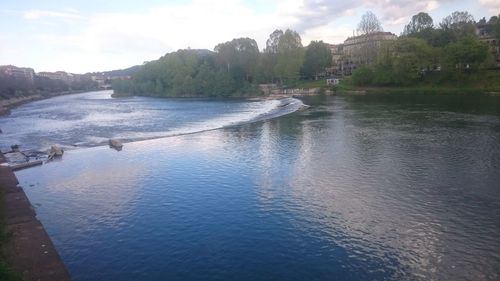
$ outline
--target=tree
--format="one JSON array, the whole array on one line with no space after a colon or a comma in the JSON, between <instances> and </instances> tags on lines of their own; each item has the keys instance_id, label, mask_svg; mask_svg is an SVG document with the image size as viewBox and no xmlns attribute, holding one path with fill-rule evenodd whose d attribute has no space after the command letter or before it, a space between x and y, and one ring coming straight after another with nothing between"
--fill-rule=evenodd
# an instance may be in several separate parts
<instances>
[{"instance_id":1,"label":"tree","mask_svg":"<svg viewBox=\"0 0 500 281\"><path fill-rule=\"evenodd\" d=\"M382 46L378 56L378 60L375 66L374 82L378 84L388 84L399 85L412 84L423 78L426 72L432 68L436 64L435 51L429 46L425 40L417 38L411 38L405 37L392 42L388 42Z\"/></svg>"},{"instance_id":2,"label":"tree","mask_svg":"<svg viewBox=\"0 0 500 281\"><path fill-rule=\"evenodd\" d=\"M499 39L500 41L500 14L497 18L497 16L493 16L490 20L490 22L493 26L493 33L498 41Z\"/></svg>"},{"instance_id":3,"label":"tree","mask_svg":"<svg viewBox=\"0 0 500 281\"><path fill-rule=\"evenodd\" d=\"M258 81L262 83L269 82L274 82L275 78L275 74L274 70L277 63L278 51L279 40L284 34L282 30L278 29L272 32L266 42L266 46L263 51L259 56L257 66L256 77Z\"/></svg>"},{"instance_id":4,"label":"tree","mask_svg":"<svg viewBox=\"0 0 500 281\"><path fill-rule=\"evenodd\" d=\"M474 19L472 15L465 11L455 11L450 15L444 18L439 25L441 30L440 35L441 39L441 45L443 46L451 42L456 42L464 38L468 37L475 36L475 25Z\"/></svg>"},{"instance_id":5,"label":"tree","mask_svg":"<svg viewBox=\"0 0 500 281\"><path fill-rule=\"evenodd\" d=\"M247 38L238 38L227 42L219 44L215 47L216 53L206 50L180 50L165 55L157 60L145 63L133 76L131 81L115 83L117 91L123 94L129 93L134 94L168 96L226 96L255 93L255 88L250 84L259 56L258 46L255 40Z\"/></svg>"},{"instance_id":6,"label":"tree","mask_svg":"<svg viewBox=\"0 0 500 281\"><path fill-rule=\"evenodd\" d=\"M352 77L352 83L355 85L360 86L364 86L372 84L373 78L373 71L371 67L363 65L358 68L353 72Z\"/></svg>"},{"instance_id":7,"label":"tree","mask_svg":"<svg viewBox=\"0 0 500 281\"><path fill-rule=\"evenodd\" d=\"M294 82L300 78L300 69L303 64L303 60L304 52L300 36L297 32L289 29L287 29L283 35L279 37L277 48L277 57L276 64L274 68L274 72L276 76L280 79L281 83L284 81L289 82Z\"/></svg>"},{"instance_id":8,"label":"tree","mask_svg":"<svg viewBox=\"0 0 500 281\"><path fill-rule=\"evenodd\" d=\"M231 73L236 78L240 75L244 76L246 80L251 82L251 78L254 72L259 54L259 50L256 42L254 39L246 38L238 38L231 41L219 44L214 49L221 63L225 66L227 66L227 71Z\"/></svg>"},{"instance_id":9,"label":"tree","mask_svg":"<svg viewBox=\"0 0 500 281\"><path fill-rule=\"evenodd\" d=\"M432 29L433 29L433 20L428 13L421 12L411 17L413 18L411 20L405 27L403 33L403 35L409 36L414 35L428 31Z\"/></svg>"},{"instance_id":10,"label":"tree","mask_svg":"<svg viewBox=\"0 0 500 281\"><path fill-rule=\"evenodd\" d=\"M362 16L361 20L358 25L357 30L359 33L363 34L367 34L384 31L383 30L381 24L377 17L373 12L369 11Z\"/></svg>"},{"instance_id":11,"label":"tree","mask_svg":"<svg viewBox=\"0 0 500 281\"><path fill-rule=\"evenodd\" d=\"M383 31L380 22L377 18L376 15L369 11L363 15L361 20L358 26L358 32L362 34L354 39L352 39L356 41L355 45L356 45L350 53L351 59L357 65L367 64L371 64L376 59L377 51L379 47L379 38L384 34L375 34L382 31Z\"/></svg>"},{"instance_id":12,"label":"tree","mask_svg":"<svg viewBox=\"0 0 500 281\"><path fill-rule=\"evenodd\" d=\"M264 50L265 53L277 53L278 51L278 46L280 38L283 36L283 31L278 29L271 33L269 38L266 42L266 47Z\"/></svg>"},{"instance_id":13,"label":"tree","mask_svg":"<svg viewBox=\"0 0 500 281\"><path fill-rule=\"evenodd\" d=\"M440 24L441 29L460 29L464 27L465 25L472 24L474 23L474 19L472 15L471 15L466 11L455 11L450 15L444 18Z\"/></svg>"},{"instance_id":14,"label":"tree","mask_svg":"<svg viewBox=\"0 0 500 281\"><path fill-rule=\"evenodd\" d=\"M325 70L326 67L330 66L332 61L332 57L330 49L327 44L322 41L311 41L305 52L304 59L304 63L302 67L301 72L305 77L312 77Z\"/></svg>"},{"instance_id":15,"label":"tree","mask_svg":"<svg viewBox=\"0 0 500 281\"><path fill-rule=\"evenodd\" d=\"M258 61L255 72L256 80L260 83L274 82L274 68L276 64L277 60L277 54L273 53L264 52L259 55Z\"/></svg>"},{"instance_id":16,"label":"tree","mask_svg":"<svg viewBox=\"0 0 500 281\"><path fill-rule=\"evenodd\" d=\"M448 67L451 71L455 70L459 73L475 71L481 64L485 62L488 57L488 46L472 37L468 37L460 40L460 41L447 45L444 50L445 58L445 62Z\"/></svg>"}]
</instances>

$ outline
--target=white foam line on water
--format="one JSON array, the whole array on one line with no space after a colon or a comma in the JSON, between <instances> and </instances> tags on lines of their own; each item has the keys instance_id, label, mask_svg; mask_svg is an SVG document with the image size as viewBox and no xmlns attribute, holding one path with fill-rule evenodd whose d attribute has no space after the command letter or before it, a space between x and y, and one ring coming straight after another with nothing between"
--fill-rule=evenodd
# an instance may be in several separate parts
<instances>
[{"instance_id":1,"label":"white foam line on water","mask_svg":"<svg viewBox=\"0 0 500 281\"><path fill-rule=\"evenodd\" d=\"M235 113L224 114L224 115L204 121L194 123L182 128L175 129L171 131L143 132L130 132L117 134L113 137L115 138L127 141L134 141L158 138L176 136L196 133L219 129L249 123L266 120L292 113L300 109L304 104L300 100L293 98L287 98L279 100L265 100L257 102L253 102L249 104L247 110Z\"/></svg>"}]
</instances>

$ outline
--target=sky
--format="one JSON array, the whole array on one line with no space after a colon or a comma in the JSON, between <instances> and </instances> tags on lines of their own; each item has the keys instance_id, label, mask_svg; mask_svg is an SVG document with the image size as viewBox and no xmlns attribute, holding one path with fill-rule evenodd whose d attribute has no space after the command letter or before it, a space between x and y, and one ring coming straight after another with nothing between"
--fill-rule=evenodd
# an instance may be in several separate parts
<instances>
[{"instance_id":1,"label":"sky","mask_svg":"<svg viewBox=\"0 0 500 281\"><path fill-rule=\"evenodd\" d=\"M23 67L32 67L37 71L64 71L76 73L122 69L158 58L167 53L186 48L212 50L217 44L241 37L248 37L256 40L261 50L265 47L266 40L275 29L294 29L301 35L303 44L308 45L311 40L322 40L328 43L342 43L348 36L352 36L362 15L369 10L375 13L381 22L383 29L399 35L412 16L422 11L430 14L436 24L454 11L468 11L477 20L500 14L500 0L291 0L244 0L224 1L194 0L190 1L168 0L106 0L53 1L49 0L0 1L0 65L10 64Z\"/></svg>"}]
</instances>

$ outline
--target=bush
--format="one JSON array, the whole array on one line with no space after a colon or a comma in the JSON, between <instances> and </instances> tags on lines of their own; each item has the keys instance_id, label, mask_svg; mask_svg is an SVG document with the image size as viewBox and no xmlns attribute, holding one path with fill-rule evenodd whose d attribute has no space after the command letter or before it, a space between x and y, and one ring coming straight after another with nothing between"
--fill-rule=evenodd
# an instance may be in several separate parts
<instances>
[{"instance_id":1,"label":"bush","mask_svg":"<svg viewBox=\"0 0 500 281\"><path fill-rule=\"evenodd\" d=\"M361 66L358 68L353 72L351 80L354 85L359 86L363 86L372 84L374 76L373 69L367 66Z\"/></svg>"}]
</instances>

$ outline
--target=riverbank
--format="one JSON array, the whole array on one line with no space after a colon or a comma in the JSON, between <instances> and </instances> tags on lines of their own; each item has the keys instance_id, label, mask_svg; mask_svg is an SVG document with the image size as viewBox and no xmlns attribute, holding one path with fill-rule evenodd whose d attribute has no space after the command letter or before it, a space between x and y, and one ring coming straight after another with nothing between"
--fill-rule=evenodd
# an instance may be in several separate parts
<instances>
[{"instance_id":1,"label":"riverbank","mask_svg":"<svg viewBox=\"0 0 500 281\"><path fill-rule=\"evenodd\" d=\"M47 233L40 221L36 218L36 214L23 189L18 186L18 181L15 175L9 167L4 165L5 159L3 155L0 155L0 216L2 221L1 230L3 239L0 240L1 257L0 266L0 273L0 277L10 280L64 281L71 280L70 276Z\"/></svg>"},{"instance_id":2,"label":"riverbank","mask_svg":"<svg viewBox=\"0 0 500 281\"><path fill-rule=\"evenodd\" d=\"M90 91L88 90L80 90L78 91L69 91L59 92L44 94L40 94L40 93L32 95L16 97L5 99L0 100L0 116L4 116L10 114L10 110L16 107L26 103L41 100L64 95L81 93Z\"/></svg>"},{"instance_id":3,"label":"riverbank","mask_svg":"<svg viewBox=\"0 0 500 281\"><path fill-rule=\"evenodd\" d=\"M500 91L495 91L487 90L477 87L461 87L439 86L418 86L396 87L369 87L353 86L349 85L347 86L344 85L337 87L334 91L338 94L350 95L355 94L434 94L459 95L480 94L494 96L500 96Z\"/></svg>"},{"instance_id":4,"label":"riverbank","mask_svg":"<svg viewBox=\"0 0 500 281\"><path fill-rule=\"evenodd\" d=\"M446 79L439 75L433 76L429 76L428 79L411 85L386 86L376 85L355 85L350 76L343 79L339 85L335 86L336 92L343 94L348 94L353 91L361 91L367 94L443 94L458 95L483 94L493 96L500 96L500 70L492 70L490 71L484 71L478 74L472 75L462 75L462 79L456 78L450 78Z\"/></svg>"}]
</instances>

